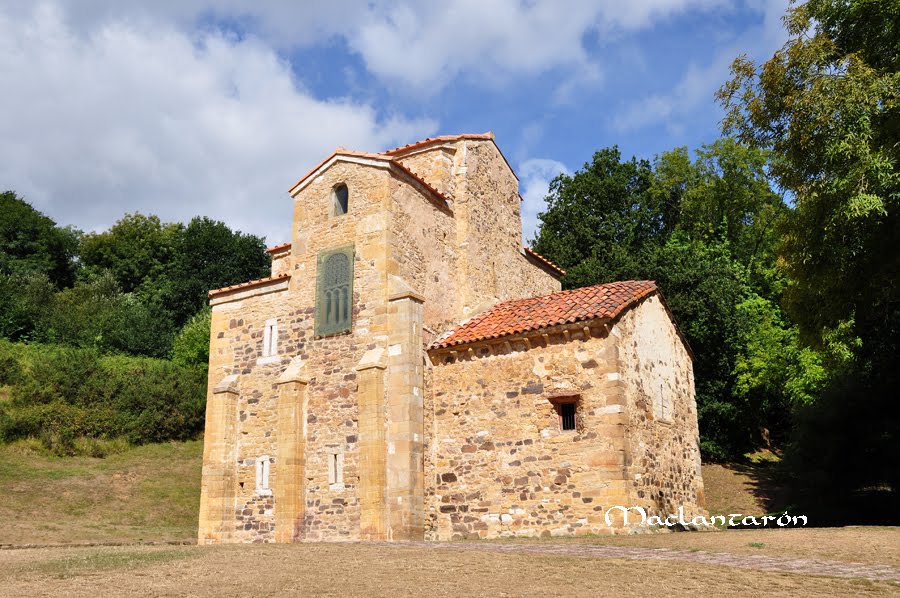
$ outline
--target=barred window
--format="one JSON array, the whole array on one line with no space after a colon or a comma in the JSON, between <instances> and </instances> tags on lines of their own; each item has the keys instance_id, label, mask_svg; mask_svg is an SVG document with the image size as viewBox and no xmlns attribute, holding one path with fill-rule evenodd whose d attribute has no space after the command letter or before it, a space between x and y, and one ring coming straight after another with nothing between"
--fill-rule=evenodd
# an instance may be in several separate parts
<instances>
[{"instance_id":1,"label":"barred window","mask_svg":"<svg viewBox=\"0 0 900 598\"><path fill-rule=\"evenodd\" d=\"M577 431L580 422L578 420L578 407L579 395L570 396L554 397L550 398L559 421L560 431Z\"/></svg>"}]
</instances>

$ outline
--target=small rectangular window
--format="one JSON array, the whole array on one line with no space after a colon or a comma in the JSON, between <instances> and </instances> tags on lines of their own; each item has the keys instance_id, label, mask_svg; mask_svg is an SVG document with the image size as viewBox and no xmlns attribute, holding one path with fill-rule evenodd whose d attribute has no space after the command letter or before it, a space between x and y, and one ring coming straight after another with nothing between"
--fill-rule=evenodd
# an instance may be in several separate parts
<instances>
[{"instance_id":1,"label":"small rectangular window","mask_svg":"<svg viewBox=\"0 0 900 598\"><path fill-rule=\"evenodd\" d=\"M328 483L333 487L343 485L343 455L340 453L328 453Z\"/></svg>"},{"instance_id":2,"label":"small rectangular window","mask_svg":"<svg viewBox=\"0 0 900 598\"><path fill-rule=\"evenodd\" d=\"M256 459L256 490L257 494L270 494L271 490L269 486L270 458L267 456L262 456Z\"/></svg>"},{"instance_id":3,"label":"small rectangular window","mask_svg":"<svg viewBox=\"0 0 900 598\"><path fill-rule=\"evenodd\" d=\"M561 403L559 406L559 410L561 425L561 429L565 431L576 430L576 405L573 401L568 403Z\"/></svg>"},{"instance_id":4,"label":"small rectangular window","mask_svg":"<svg viewBox=\"0 0 900 598\"><path fill-rule=\"evenodd\" d=\"M277 355L278 351L278 327L276 319L271 319L266 321L264 331L262 351L262 357L268 357Z\"/></svg>"}]
</instances>

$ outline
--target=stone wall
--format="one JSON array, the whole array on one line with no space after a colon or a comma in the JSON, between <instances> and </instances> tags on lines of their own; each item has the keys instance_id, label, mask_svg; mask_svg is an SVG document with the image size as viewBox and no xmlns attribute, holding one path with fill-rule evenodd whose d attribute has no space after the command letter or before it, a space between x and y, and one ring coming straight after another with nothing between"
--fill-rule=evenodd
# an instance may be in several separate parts
<instances>
[{"instance_id":1,"label":"stone wall","mask_svg":"<svg viewBox=\"0 0 900 598\"><path fill-rule=\"evenodd\" d=\"M628 504L644 506L649 513L664 517L676 513L682 505L686 514L697 513L704 507L703 485L700 468L699 435L691 358L658 294L644 299L639 307L628 310L611 331L620 344L619 355L621 376L625 386L625 413L627 417L626 476L633 484L634 499Z\"/></svg>"},{"instance_id":2,"label":"stone wall","mask_svg":"<svg viewBox=\"0 0 900 598\"><path fill-rule=\"evenodd\" d=\"M302 311L292 310L285 290L270 292L266 287L235 294L235 300L214 305L212 310L210 362L201 511L200 542L230 541L247 542L271 540L274 527L271 492L260 492L256 487L256 459L267 454L274 460L270 468L270 487L277 468L277 451L273 432L277 422L277 402L276 381L288 356L302 350L305 340ZM278 355L270 358L261 357L266 321L277 319L279 331ZM224 504L225 514L210 518L211 503ZM216 392L216 388L226 379L232 380L232 392ZM224 454L208 454L217 441L225 443ZM225 478L221 487L210 485L218 476ZM224 519L224 526L219 528L215 519ZM229 503L234 512L227 513ZM225 422L222 426L215 425L217 421Z\"/></svg>"},{"instance_id":3,"label":"stone wall","mask_svg":"<svg viewBox=\"0 0 900 598\"><path fill-rule=\"evenodd\" d=\"M601 327L592 328L588 339L582 330L549 329L546 337L526 342L515 339L492 346L475 346L454 356L451 352L433 351L426 402L426 478L431 485L426 494L427 538L443 540L474 537L573 535L609 532L603 521L605 509L626 500L627 490L623 476L624 450L623 387L616 373L616 346ZM577 431L562 431L555 404L564 397L577 397Z\"/></svg>"},{"instance_id":4,"label":"stone wall","mask_svg":"<svg viewBox=\"0 0 900 598\"><path fill-rule=\"evenodd\" d=\"M441 332L457 323L461 309L457 274L456 221L453 214L440 209L422 197L415 189L400 181L394 181L391 194L392 200L390 226L390 256L394 266L392 274L397 276L424 298L424 322L432 331Z\"/></svg>"},{"instance_id":5,"label":"stone wall","mask_svg":"<svg viewBox=\"0 0 900 598\"><path fill-rule=\"evenodd\" d=\"M456 271L457 285L454 297L458 305L453 318L456 322L468 318L501 301L546 294L560 290L561 284L559 280L527 260L522 254L521 201L518 191L518 180L493 140L464 139L418 151L400 159L403 165L452 198L453 226L440 231L440 236L432 237L428 242L448 244L454 255L440 256L440 260L425 264L435 272ZM427 303L439 303L446 300L419 289L427 299L426 314L430 309ZM426 315L427 325L443 329ZM435 287L441 293L441 285Z\"/></svg>"}]
</instances>

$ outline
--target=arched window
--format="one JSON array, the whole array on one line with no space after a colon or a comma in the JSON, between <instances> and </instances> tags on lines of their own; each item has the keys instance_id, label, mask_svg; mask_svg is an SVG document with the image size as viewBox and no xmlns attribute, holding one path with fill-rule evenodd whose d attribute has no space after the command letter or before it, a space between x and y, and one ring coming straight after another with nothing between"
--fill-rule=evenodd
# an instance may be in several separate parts
<instances>
[{"instance_id":1,"label":"arched window","mask_svg":"<svg viewBox=\"0 0 900 598\"><path fill-rule=\"evenodd\" d=\"M332 192L333 202L333 216L340 216L346 214L348 210L348 204L349 194L347 185L342 183L334 187Z\"/></svg>"},{"instance_id":2,"label":"arched window","mask_svg":"<svg viewBox=\"0 0 900 598\"><path fill-rule=\"evenodd\" d=\"M319 336L327 336L351 330L352 309L353 246L343 248L320 253L317 266L317 280L315 334Z\"/></svg>"}]
</instances>

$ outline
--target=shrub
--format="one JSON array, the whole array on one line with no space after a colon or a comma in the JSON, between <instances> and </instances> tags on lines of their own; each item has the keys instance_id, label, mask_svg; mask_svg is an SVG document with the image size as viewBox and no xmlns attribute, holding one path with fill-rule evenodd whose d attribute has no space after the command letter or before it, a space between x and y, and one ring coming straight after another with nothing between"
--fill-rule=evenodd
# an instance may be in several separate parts
<instances>
[{"instance_id":1,"label":"shrub","mask_svg":"<svg viewBox=\"0 0 900 598\"><path fill-rule=\"evenodd\" d=\"M94 350L42 345L17 345L0 343L0 371L17 370L15 380L10 386L10 400L0 404L0 440L7 441L28 438L40 438L45 447L57 454L97 454L106 450L101 445L89 446L89 439L101 440L120 439L132 444L194 438L202 430L205 405L205 373L198 368L186 368L166 360L123 356L102 356ZM18 361L15 368L3 366L11 355Z\"/></svg>"}]
</instances>

